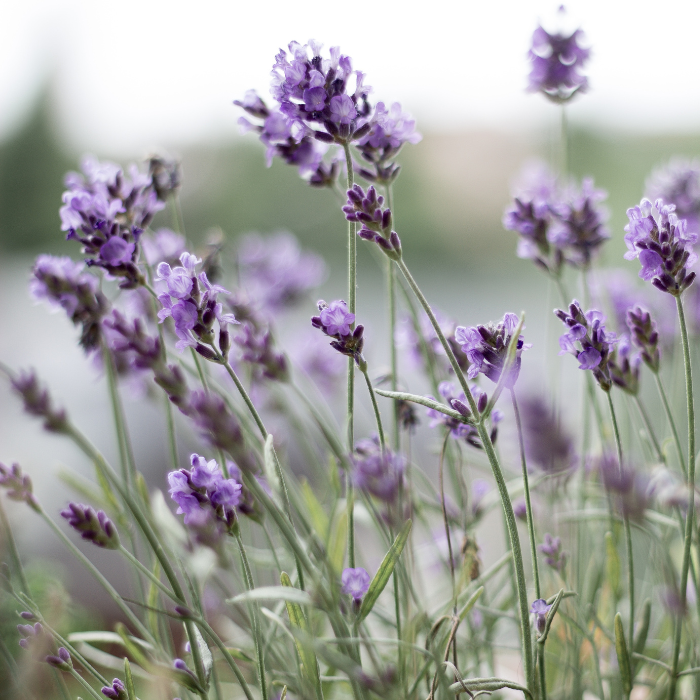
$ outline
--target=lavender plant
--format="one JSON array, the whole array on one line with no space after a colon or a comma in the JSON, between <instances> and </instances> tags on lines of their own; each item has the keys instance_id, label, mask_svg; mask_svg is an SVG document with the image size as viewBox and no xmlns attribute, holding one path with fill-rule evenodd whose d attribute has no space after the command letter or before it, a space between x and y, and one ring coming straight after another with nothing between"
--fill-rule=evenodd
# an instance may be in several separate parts
<instances>
[{"instance_id":1,"label":"lavender plant","mask_svg":"<svg viewBox=\"0 0 700 700\"><path fill-rule=\"evenodd\" d=\"M272 69L272 107L251 91L238 101L243 128L257 133L268 154L296 167L307 183L339 193L338 219L347 223L348 297L314 306L311 295L325 278L325 263L287 233L244 238L235 253L237 276L222 267L219 252L198 255L182 231L150 228L157 212L169 205L180 227L178 165L153 155L144 169L86 159L82 175L69 173L59 219L69 241L78 241L84 261L41 255L31 271L31 292L79 327L79 345L101 368L110 397L119 461L115 466L53 399L34 372L1 366L27 413L43 421L44 429L74 444L94 466L93 483L71 482L87 505L72 500L60 513L66 524L43 507L22 467L0 465L0 490L50 529L112 599L118 611L109 629L75 631L53 618L28 578L7 515L0 509L7 564L2 570L4 603L17 611L16 653L1 646L18 697L32 693L22 667L49 670L56 690L45 697L142 698L387 698L428 700L509 692L534 700L557 698L697 697L700 679L696 458L691 343L684 307L696 276L697 167L675 166L649 181L655 196L628 210L626 260L639 259L647 291L626 286L608 323L602 309L590 308L589 274L610 235L602 193L586 178L578 187L567 176L565 128L558 171L544 169L521 187L503 222L519 234L518 254L545 270L562 295L560 352L576 357L582 402L527 392L520 371L540 349L525 341L524 315L506 312L500 321L468 326L452 322L431 305L412 273L413 252L401 242L392 195L401 147L421 141L414 122L399 104L370 103L370 88L347 56L312 41L279 51ZM548 33L540 26L532 37L530 88L562 106L588 88L580 33ZM164 412L171 468L148 487L131 439L122 397L135 377ZM383 339L356 321L367 318L357 306L357 239L367 245L386 278L389 334ZM280 330L285 312L294 306L306 309L311 323L296 352ZM679 407L664 385L682 355L688 428L679 428ZM652 293L676 302L679 333L658 324ZM356 420L355 370L364 377L373 423ZM347 358L344 416L334 405L335 360ZM117 585L100 569L93 544L133 578ZM566 295L568 269L581 275L584 305ZM415 450L414 429L425 411L430 452ZM377 347L387 341L390 371L382 375L372 362ZM647 373L653 376L660 401L648 410ZM624 418L632 428L623 433L617 414L636 405ZM410 373L398 357L412 358L419 371ZM505 540L495 534L500 510ZM421 394L398 390L423 383ZM408 321L399 333L399 306ZM604 394L610 417L598 405Z\"/></svg>"}]
</instances>

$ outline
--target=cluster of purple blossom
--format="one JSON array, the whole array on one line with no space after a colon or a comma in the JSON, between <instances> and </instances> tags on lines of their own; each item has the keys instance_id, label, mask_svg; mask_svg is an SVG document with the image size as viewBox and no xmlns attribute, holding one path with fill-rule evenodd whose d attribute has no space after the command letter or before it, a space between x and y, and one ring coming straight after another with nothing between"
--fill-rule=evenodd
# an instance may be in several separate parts
<instances>
[{"instance_id":1,"label":"cluster of purple blossom","mask_svg":"<svg viewBox=\"0 0 700 700\"><path fill-rule=\"evenodd\" d=\"M601 245L610 238L606 224L609 212L599 203L607 198L607 192L594 188L593 179L585 178L579 189L572 183L561 186L546 166L540 164L527 167L516 186L513 205L506 210L502 222L506 229L515 231L519 236L517 253L519 257L532 260L553 276L558 277L564 264L579 268L588 268Z\"/></svg>"},{"instance_id":2,"label":"cluster of purple blossom","mask_svg":"<svg viewBox=\"0 0 700 700\"><path fill-rule=\"evenodd\" d=\"M415 130L415 123L396 102L388 110L383 102L378 102L373 112L367 97L372 89L364 84L364 73L352 69L351 57L341 54L338 47L331 47L329 59L321 56L322 45L310 39L307 45L291 42L287 51L280 49L273 67L271 93L278 106L273 110L253 91L248 91L243 99L233 102L260 122L254 123L242 116L239 121L243 129L256 131L267 150L268 167L274 157L279 157L289 164L297 166L301 175L309 177L310 185L334 187L345 157L337 154L323 162L329 143L344 146L355 142L368 166L356 168L368 180L384 183L392 183L400 170L393 160L405 143L417 143L421 137Z\"/></svg>"},{"instance_id":3,"label":"cluster of purple blossom","mask_svg":"<svg viewBox=\"0 0 700 700\"><path fill-rule=\"evenodd\" d=\"M362 371L366 371L366 362L362 354L364 343L364 327L359 325L353 329L355 321L355 315L348 310L346 302L342 300L333 301L329 304L322 300L318 302L319 315L312 317L311 322L313 327L320 329L325 335L334 339L329 345L342 354L353 358Z\"/></svg>"},{"instance_id":4,"label":"cluster of purple blossom","mask_svg":"<svg viewBox=\"0 0 700 700\"><path fill-rule=\"evenodd\" d=\"M387 504L394 504L404 481L404 475L407 463L406 458L386 447L381 446L378 437L359 441L355 445L352 461L353 465L353 482L357 488L368 493Z\"/></svg>"},{"instance_id":5,"label":"cluster of purple blossom","mask_svg":"<svg viewBox=\"0 0 700 700\"><path fill-rule=\"evenodd\" d=\"M169 493L178 506L177 514L183 514L185 524L200 535L206 535L208 540L217 539L224 531L231 533L236 525L236 509L242 501L242 484L234 478L225 478L216 460L209 461L197 454L191 454L191 469L182 469L168 473Z\"/></svg>"}]
</instances>

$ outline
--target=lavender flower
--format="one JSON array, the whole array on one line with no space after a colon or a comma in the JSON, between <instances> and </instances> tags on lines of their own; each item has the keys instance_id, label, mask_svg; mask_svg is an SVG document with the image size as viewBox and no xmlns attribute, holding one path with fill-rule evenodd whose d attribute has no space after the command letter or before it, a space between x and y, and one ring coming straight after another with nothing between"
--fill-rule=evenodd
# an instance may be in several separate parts
<instances>
[{"instance_id":1,"label":"lavender flower","mask_svg":"<svg viewBox=\"0 0 700 700\"><path fill-rule=\"evenodd\" d=\"M363 440L356 443L352 460L353 466L353 482L357 488L366 492L387 503L394 503L403 483L406 464L406 458L387 448L382 449L376 437L372 439Z\"/></svg>"},{"instance_id":2,"label":"lavender flower","mask_svg":"<svg viewBox=\"0 0 700 700\"><path fill-rule=\"evenodd\" d=\"M558 278L565 263L577 268L587 268L600 247L610 236L605 224L609 213L599 203L607 197L605 190L595 189L591 178L585 178L579 189L572 183L560 187L554 175L545 164L536 163L527 166L515 187L514 202L506 211L503 218L503 224L506 229L516 231L520 237L517 250L518 257L532 260L550 274Z\"/></svg>"},{"instance_id":3,"label":"lavender flower","mask_svg":"<svg viewBox=\"0 0 700 700\"><path fill-rule=\"evenodd\" d=\"M178 504L177 514L184 514L184 524L196 531L208 529L211 523L220 523L227 532L232 532L236 522L235 510L241 500L242 485L232 478L225 479L216 460L207 461L198 454L191 454L191 470L182 469L168 473L168 477L170 497Z\"/></svg>"},{"instance_id":4,"label":"lavender flower","mask_svg":"<svg viewBox=\"0 0 700 700\"><path fill-rule=\"evenodd\" d=\"M366 368L366 362L362 354L364 343L364 326L358 325L353 331L352 327L355 321L355 314L348 311L345 301L341 300L332 301L329 305L321 299L318 303L319 315L312 317L311 322L314 327L319 329L326 335L334 339L330 345L340 353L353 358L363 372Z\"/></svg>"},{"instance_id":5,"label":"lavender flower","mask_svg":"<svg viewBox=\"0 0 700 700\"><path fill-rule=\"evenodd\" d=\"M370 122L370 130L368 134L359 140L357 146L364 160L368 162L371 166L357 169L358 173L367 181L383 184L391 184L399 174L400 167L393 161L405 143L417 144L422 138L421 134L415 131L415 121L408 114L404 113L400 104L396 102L387 110L383 102L378 102Z\"/></svg>"},{"instance_id":6,"label":"lavender flower","mask_svg":"<svg viewBox=\"0 0 700 700\"><path fill-rule=\"evenodd\" d=\"M693 231L698 231L700 226L700 162L683 158L674 158L667 164L654 170L646 182L645 191L649 200L654 201L659 198L676 204L675 214L680 218L687 220L689 229Z\"/></svg>"},{"instance_id":7,"label":"lavender flower","mask_svg":"<svg viewBox=\"0 0 700 700\"><path fill-rule=\"evenodd\" d=\"M47 390L40 387L35 371L31 370L26 372L22 372L11 380L12 387L19 393L23 400L25 410L28 414L44 418L44 427L47 431L61 433L67 432L69 426L65 410L53 408L51 397Z\"/></svg>"},{"instance_id":8,"label":"lavender flower","mask_svg":"<svg viewBox=\"0 0 700 700\"><path fill-rule=\"evenodd\" d=\"M142 233L154 216L164 205L158 198L151 176L140 173L135 165L131 165L128 178L116 164L107 162L101 163L92 158L84 159L82 166L84 175L69 173L66 178L67 191L63 195L64 206L60 210L62 229L68 232L66 238L77 240L82 243L87 264L102 267L110 276L122 278L121 288L134 288L143 284L144 280L138 268L139 241Z\"/></svg>"},{"instance_id":9,"label":"lavender flower","mask_svg":"<svg viewBox=\"0 0 700 700\"><path fill-rule=\"evenodd\" d=\"M123 682L119 679L115 678L110 686L104 686L101 690L102 694L111 700L128 700L128 696L126 688Z\"/></svg>"},{"instance_id":10,"label":"lavender flower","mask_svg":"<svg viewBox=\"0 0 700 700\"><path fill-rule=\"evenodd\" d=\"M608 365L608 361L614 345L617 341L616 334L606 331L604 325L605 317L600 311L590 310L584 313L579 304L575 299L569 307L568 311L554 310L557 317L569 328L568 332L560 336L559 342L561 350L559 354L572 353L579 362L579 369L592 371L597 382L604 391L608 392L613 384Z\"/></svg>"},{"instance_id":11,"label":"lavender flower","mask_svg":"<svg viewBox=\"0 0 700 700\"><path fill-rule=\"evenodd\" d=\"M358 605L368 590L371 580L369 574L365 569L361 568L345 568L342 573L341 580L342 585L341 592L345 595L352 596L354 603Z\"/></svg>"},{"instance_id":12,"label":"lavender flower","mask_svg":"<svg viewBox=\"0 0 700 700\"><path fill-rule=\"evenodd\" d=\"M599 458L597 466L603 485L619 512L624 516L634 520L640 521L644 518L644 513L650 502L650 492L648 479L628 464L619 465L616 456L606 452Z\"/></svg>"},{"instance_id":13,"label":"lavender flower","mask_svg":"<svg viewBox=\"0 0 700 700\"><path fill-rule=\"evenodd\" d=\"M468 377L473 380L478 374L482 373L495 383L499 382L504 368L512 335L518 326L519 320L515 314L506 313L503 318L498 324L490 323L486 326L481 325L467 328L460 326L456 328L455 337L469 361ZM506 388L513 388L518 378L521 364L522 351L532 346L524 343L522 334L517 340L516 352L513 364L509 369L505 384Z\"/></svg>"},{"instance_id":14,"label":"lavender flower","mask_svg":"<svg viewBox=\"0 0 700 700\"><path fill-rule=\"evenodd\" d=\"M528 464L539 468L545 473L550 475L565 473L573 468L575 456L572 437L562 426L561 421L551 405L541 396L528 396L520 401L521 407L521 418L526 454L528 458Z\"/></svg>"},{"instance_id":15,"label":"lavender flower","mask_svg":"<svg viewBox=\"0 0 700 700\"><path fill-rule=\"evenodd\" d=\"M256 371L255 379L264 378L281 381L287 381L289 377L287 360L284 354L275 351L270 329L259 329L249 322L244 322L240 327L242 332L234 336L233 340L241 351L241 360L250 364Z\"/></svg>"},{"instance_id":16,"label":"lavender flower","mask_svg":"<svg viewBox=\"0 0 700 700\"><path fill-rule=\"evenodd\" d=\"M545 561L547 565L563 573L567 557L566 553L562 551L561 540L559 537L552 537L550 533L545 533L545 541L538 546L538 550L545 555Z\"/></svg>"},{"instance_id":17,"label":"lavender flower","mask_svg":"<svg viewBox=\"0 0 700 700\"><path fill-rule=\"evenodd\" d=\"M58 257L47 255L40 255L36 260L32 273L33 277L30 283L30 290L34 298L41 300L45 299L55 308L62 308L75 325L81 325L80 345L88 352L98 347L100 340L100 320L107 311L108 303L104 296L98 289L98 283L95 277L84 272L84 264L75 262L67 257Z\"/></svg>"},{"instance_id":18,"label":"lavender flower","mask_svg":"<svg viewBox=\"0 0 700 700\"><path fill-rule=\"evenodd\" d=\"M299 300L310 290L320 285L327 275L326 265L320 256L309 252L302 252L296 238L289 232L281 232L266 238L253 234L244 237L239 247L238 255L241 283L251 298L261 304L265 310L274 311L290 306Z\"/></svg>"},{"instance_id":19,"label":"lavender flower","mask_svg":"<svg viewBox=\"0 0 700 700\"><path fill-rule=\"evenodd\" d=\"M28 475L23 474L19 464L15 463L9 468L0 462L0 487L7 489L7 496L12 500L20 502L24 502L38 512L40 511L40 507L33 493L33 487L31 479Z\"/></svg>"},{"instance_id":20,"label":"lavender flower","mask_svg":"<svg viewBox=\"0 0 700 700\"><path fill-rule=\"evenodd\" d=\"M355 184L352 189L347 191L348 203L342 208L348 221L361 223L361 228L357 233L363 239L373 241L378 244L381 250L390 258L397 261L401 259L401 243L397 233L392 230L392 217L390 209L382 207L385 199L377 194L375 187L371 186L366 193L359 185Z\"/></svg>"},{"instance_id":21,"label":"lavender flower","mask_svg":"<svg viewBox=\"0 0 700 700\"><path fill-rule=\"evenodd\" d=\"M230 294L223 287L210 283L205 272L196 273L196 266L202 262L195 256L185 252L180 257L181 266L173 268L166 262L161 262L157 267L157 279L165 283L166 291L157 296L163 307L158 313L161 324L168 316L173 318L176 334L179 339L175 347L182 352L187 347L192 347L206 359L220 362L225 360L230 344L227 325L238 323L233 314L223 312L223 306L217 299L218 294ZM214 324L216 320L219 325L219 355L212 349L215 339Z\"/></svg>"},{"instance_id":22,"label":"lavender flower","mask_svg":"<svg viewBox=\"0 0 700 700\"><path fill-rule=\"evenodd\" d=\"M120 541L117 531L112 522L102 510L96 512L92 507L71 502L65 510L61 511L61 514L75 530L81 533L82 538L93 543L98 546L107 549L120 549Z\"/></svg>"},{"instance_id":23,"label":"lavender flower","mask_svg":"<svg viewBox=\"0 0 700 700\"><path fill-rule=\"evenodd\" d=\"M154 266L159 262L164 261L173 266L177 265L181 255L185 252L186 244L184 236L166 228L160 228L150 235L145 233L141 239L141 243L146 261L149 265Z\"/></svg>"},{"instance_id":24,"label":"lavender flower","mask_svg":"<svg viewBox=\"0 0 700 700\"><path fill-rule=\"evenodd\" d=\"M580 72L590 56L590 50L579 46L584 33L579 29L568 35L563 33L550 34L539 25L533 34L531 50L527 54L532 66L529 78L528 92L541 92L550 100L557 103L564 103L572 99L576 93L587 91L589 80Z\"/></svg>"},{"instance_id":25,"label":"lavender flower","mask_svg":"<svg viewBox=\"0 0 700 700\"><path fill-rule=\"evenodd\" d=\"M187 665L183 660L178 658L173 661L174 674L180 684L192 691L197 692L200 688L200 686L196 676L193 671L189 669Z\"/></svg>"},{"instance_id":26,"label":"lavender flower","mask_svg":"<svg viewBox=\"0 0 700 700\"><path fill-rule=\"evenodd\" d=\"M530 613L536 615L536 628L539 635L543 634L546 624L546 617L552 605L548 605L544 599L536 599L531 606Z\"/></svg>"},{"instance_id":27,"label":"lavender flower","mask_svg":"<svg viewBox=\"0 0 700 700\"><path fill-rule=\"evenodd\" d=\"M630 222L625 228L625 242L628 248L625 259L632 260L638 257L642 266L639 276L646 281L651 280L655 287L674 296L678 296L693 283L696 273L687 271L697 260L697 255L693 252L692 245L697 242L697 233L688 231L686 219L678 219L674 204L664 205L663 199L657 199L653 205L648 199L642 199L640 205L626 210Z\"/></svg>"},{"instance_id":28,"label":"lavender flower","mask_svg":"<svg viewBox=\"0 0 700 700\"><path fill-rule=\"evenodd\" d=\"M36 643L42 639L44 634L44 629L41 623L37 622L33 625L17 625L17 629L22 637L19 641L19 645L24 649L30 649Z\"/></svg>"},{"instance_id":29,"label":"lavender flower","mask_svg":"<svg viewBox=\"0 0 700 700\"><path fill-rule=\"evenodd\" d=\"M513 509L515 517L519 520L523 522L527 522L527 506L526 502L524 498L518 498L513 504Z\"/></svg>"},{"instance_id":30,"label":"lavender flower","mask_svg":"<svg viewBox=\"0 0 700 700\"><path fill-rule=\"evenodd\" d=\"M655 322L648 311L640 306L636 306L627 310L627 324L630 330L632 342L641 350L641 358L653 373L658 373L660 364L659 335Z\"/></svg>"},{"instance_id":31,"label":"lavender flower","mask_svg":"<svg viewBox=\"0 0 700 700\"><path fill-rule=\"evenodd\" d=\"M64 647L59 647L57 655L49 655L45 657L44 661L56 669L66 672L72 670L73 666L70 654Z\"/></svg>"},{"instance_id":32,"label":"lavender flower","mask_svg":"<svg viewBox=\"0 0 700 700\"><path fill-rule=\"evenodd\" d=\"M640 367L642 360L640 353L632 353L632 348L629 336L625 334L620 337L608 361L609 372L613 383L631 395L636 395L639 390L639 381Z\"/></svg>"}]
</instances>

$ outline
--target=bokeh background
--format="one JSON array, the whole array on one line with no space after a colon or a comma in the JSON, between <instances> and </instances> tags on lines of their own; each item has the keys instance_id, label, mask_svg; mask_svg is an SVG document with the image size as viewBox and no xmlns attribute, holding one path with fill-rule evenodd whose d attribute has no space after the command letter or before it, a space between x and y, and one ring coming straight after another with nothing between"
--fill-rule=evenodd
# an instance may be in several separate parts
<instances>
[{"instance_id":1,"label":"bokeh background","mask_svg":"<svg viewBox=\"0 0 700 700\"><path fill-rule=\"evenodd\" d=\"M369 6L341 4L307 5L276 0L260 3L202 0L198 3L154 0L27 0L0 5L0 360L13 368L34 366L60 402L109 455L115 451L103 378L76 346L74 329L63 315L51 315L30 300L26 286L33 257L40 252L78 256L77 245L63 241L58 215L64 176L87 152L125 164L155 152L180 158L184 176L181 200L188 238L200 247L217 228L231 251L241 234L288 229L329 261L329 276L319 295L334 299L344 295L345 225L333 194L310 188L284 163L266 169L262 149L252 134L240 135L233 101L251 87L266 95L274 53L293 39L316 38L351 55L374 89L373 100L400 101L417 119L424 141L402 152L403 170L395 186L395 215L407 259L431 300L465 326L501 316L506 311L528 311L528 337L535 345L523 365L524 382L538 384L556 353L542 351L548 313L555 302L546 282L530 262L515 259L515 234L503 230L501 219L513 178L529 159L556 162L560 111L539 95L527 94L527 48L535 25L582 27L593 55L587 69L591 88L568 108L570 170L577 177L588 175L609 192L611 240L602 255L605 265L622 266L624 210L638 201L650 169L676 155L700 156L700 63L697 46L700 5L677 0L664 3L592 0L568 3L566 17L557 14L557 3L519 0L406 2L381 0ZM88 476L91 468L70 446L41 432L22 412L4 380L0 380L0 461L19 462L34 479L39 499L55 514L70 492L58 476L66 468ZM61 556L55 540L22 508L11 508L10 515L35 577L51 571L46 596L59 595L62 585L80 593L66 615L93 614L101 599L93 584ZM137 455L152 484L163 487L166 462L161 417L150 403L127 398ZM381 273L371 255L360 245L359 308L371 337L386 339ZM285 323L307 323L312 304ZM387 355L377 348L373 359L379 373ZM109 568L108 555L92 551L94 561Z\"/></svg>"}]
</instances>

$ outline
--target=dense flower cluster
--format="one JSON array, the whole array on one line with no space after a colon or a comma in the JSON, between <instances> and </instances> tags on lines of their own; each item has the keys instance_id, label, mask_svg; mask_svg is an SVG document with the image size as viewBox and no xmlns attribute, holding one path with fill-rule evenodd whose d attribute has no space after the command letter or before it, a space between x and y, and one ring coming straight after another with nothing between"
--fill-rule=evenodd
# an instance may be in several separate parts
<instances>
[{"instance_id":1,"label":"dense flower cluster","mask_svg":"<svg viewBox=\"0 0 700 700\"><path fill-rule=\"evenodd\" d=\"M355 184L352 189L347 191L348 200L343 209L347 220L360 223L361 227L357 233L361 238L377 243L382 251L392 259L397 260L401 259L401 243L397 233L392 230L392 220L391 209L383 208L384 198L378 195L373 185L365 192L359 185Z\"/></svg>"},{"instance_id":2,"label":"dense flower cluster","mask_svg":"<svg viewBox=\"0 0 700 700\"><path fill-rule=\"evenodd\" d=\"M564 263L579 268L587 268L602 244L610 238L606 224L609 212L599 203L608 197L605 191L594 187L592 178L584 178L579 190L572 182L565 186L559 186L554 176L546 166L538 164L527 167L516 186L513 205L506 210L503 219L505 229L515 231L519 236L517 252L518 257L532 260L551 274L558 276Z\"/></svg>"},{"instance_id":3,"label":"dense flower cluster","mask_svg":"<svg viewBox=\"0 0 700 700\"><path fill-rule=\"evenodd\" d=\"M163 308L157 313L161 323L172 316L178 340L176 347L181 351L191 346L207 359L214 360L218 357L211 348L215 342L214 321L219 323L219 354L225 358L231 345L227 325L238 323L232 313L224 313L222 304L217 301L218 294L230 294L227 290L218 285L210 283L205 272L196 273L196 268L202 261L190 253L184 252L180 258L181 265L173 268L166 262L161 262L157 267L157 279L165 284L166 291L157 296Z\"/></svg>"},{"instance_id":4,"label":"dense flower cluster","mask_svg":"<svg viewBox=\"0 0 700 700\"><path fill-rule=\"evenodd\" d=\"M93 543L98 546L107 549L119 549L120 541L117 531L112 522L102 510L95 511L92 507L71 502L65 510L61 511L62 515L74 529L80 533L82 538Z\"/></svg>"},{"instance_id":5,"label":"dense flower cluster","mask_svg":"<svg viewBox=\"0 0 700 700\"><path fill-rule=\"evenodd\" d=\"M567 102L576 94L587 90L588 80L581 72L590 55L590 50L581 46L580 42L583 38L583 33L579 28L570 34L560 33L551 34L539 25L533 34L531 48L527 54L532 66L529 78L528 91L541 92L552 101L559 103Z\"/></svg>"},{"instance_id":6,"label":"dense flower cluster","mask_svg":"<svg viewBox=\"0 0 700 700\"><path fill-rule=\"evenodd\" d=\"M566 562L567 555L562 549L561 537L554 537L549 533L545 533L544 542L538 546L538 550L545 555L545 563L549 566L563 573Z\"/></svg>"},{"instance_id":7,"label":"dense flower cluster","mask_svg":"<svg viewBox=\"0 0 700 700\"><path fill-rule=\"evenodd\" d=\"M184 523L198 533L206 532L208 537L214 537L224 530L231 532L236 522L235 510L241 500L242 485L233 478L225 479L217 462L213 459L207 462L205 458L197 454L191 454L191 470L182 469L168 473L169 493L178 506L177 514L184 514Z\"/></svg>"},{"instance_id":8,"label":"dense flower cluster","mask_svg":"<svg viewBox=\"0 0 700 700\"><path fill-rule=\"evenodd\" d=\"M12 500L26 503L36 510L39 510L39 506L33 493L33 487L31 479L29 475L23 474L19 464L15 463L10 468L0 462L0 487L7 489L7 496Z\"/></svg>"},{"instance_id":9,"label":"dense flower cluster","mask_svg":"<svg viewBox=\"0 0 700 700\"><path fill-rule=\"evenodd\" d=\"M656 324L647 310L638 305L627 310L627 324L630 330L632 343L638 347L641 351L641 358L650 369L655 373L658 373L660 364L659 335Z\"/></svg>"},{"instance_id":10,"label":"dense flower cluster","mask_svg":"<svg viewBox=\"0 0 700 700\"><path fill-rule=\"evenodd\" d=\"M353 464L353 482L357 488L364 491L389 504L394 503L403 482L407 462L405 458L389 449L380 445L379 440L376 438L363 440L356 443L352 460Z\"/></svg>"},{"instance_id":11,"label":"dense flower cluster","mask_svg":"<svg viewBox=\"0 0 700 700\"><path fill-rule=\"evenodd\" d=\"M47 431L61 433L66 432L68 428L68 422L65 410L54 408L52 400L47 390L41 387L34 371L27 371L15 376L11 381L13 389L22 397L25 412L44 419L44 427Z\"/></svg>"},{"instance_id":12,"label":"dense flower cluster","mask_svg":"<svg viewBox=\"0 0 700 700\"><path fill-rule=\"evenodd\" d=\"M629 336L626 334L620 336L608 361L608 365L611 378L614 384L630 395L636 395L639 390L639 382L640 368L642 360L640 353L633 353Z\"/></svg>"},{"instance_id":13,"label":"dense flower cluster","mask_svg":"<svg viewBox=\"0 0 700 700\"><path fill-rule=\"evenodd\" d=\"M482 373L495 383L499 382L506 363L509 345L513 334L519 325L519 318L514 314L507 312L498 324L491 323L468 328L461 326L456 328L455 337L469 361L468 375L470 379L476 378L478 374ZM513 364L508 370L508 375L504 381L504 385L508 388L513 388L519 375L521 364L521 356L523 351L532 345L524 343L522 334L516 340L517 345Z\"/></svg>"},{"instance_id":14,"label":"dense flower cluster","mask_svg":"<svg viewBox=\"0 0 700 700\"><path fill-rule=\"evenodd\" d=\"M579 360L579 368L583 370L591 370L598 383L604 391L609 391L612 385L608 361L617 339L615 334L606 330L604 325L605 317L599 310L590 310L584 313L579 303L574 300L567 311L555 310L555 314L569 328L568 332L560 336L559 343L561 349L559 354L571 353Z\"/></svg>"},{"instance_id":15,"label":"dense flower cluster","mask_svg":"<svg viewBox=\"0 0 700 700\"><path fill-rule=\"evenodd\" d=\"M123 682L119 679L115 678L110 686L104 686L101 690L102 694L111 700L128 700L128 695L127 690Z\"/></svg>"},{"instance_id":16,"label":"dense flower cluster","mask_svg":"<svg viewBox=\"0 0 700 700\"><path fill-rule=\"evenodd\" d=\"M640 205L627 210L629 222L625 229L625 240L628 250L624 257L628 260L639 258L642 268L638 274L641 278L652 283L657 288L674 296L678 296L693 283L696 273L687 271L698 259L692 247L697 241L697 233L689 231L686 220L677 218L674 204L665 205L662 199L657 199L653 204L646 198L641 200Z\"/></svg>"},{"instance_id":17,"label":"dense flower cluster","mask_svg":"<svg viewBox=\"0 0 700 700\"><path fill-rule=\"evenodd\" d=\"M616 456L610 453L605 453L598 459L597 468L605 489L613 501L618 511L625 517L639 521L643 519L644 513L650 502L650 492L648 478L634 469L631 465L624 463L620 466Z\"/></svg>"},{"instance_id":18,"label":"dense flower cluster","mask_svg":"<svg viewBox=\"0 0 700 700\"><path fill-rule=\"evenodd\" d=\"M30 649L45 636L44 628L41 623L37 622L33 625L17 625L17 629L22 637L19 641L19 645L26 650Z\"/></svg>"},{"instance_id":19,"label":"dense flower cluster","mask_svg":"<svg viewBox=\"0 0 700 700\"><path fill-rule=\"evenodd\" d=\"M366 363L362 354L364 343L364 327L360 324L353 330L352 326L355 321L355 315L348 310L345 301L341 300L333 301L329 304L322 300L318 302L319 315L312 317L311 322L314 327L319 329L326 335L334 339L329 345L339 352L353 358L359 367L364 371Z\"/></svg>"},{"instance_id":20,"label":"dense flower cluster","mask_svg":"<svg viewBox=\"0 0 700 700\"><path fill-rule=\"evenodd\" d=\"M115 164L87 157L82 164L83 175L71 172L66 178L67 191L63 195L64 206L60 210L62 229L68 232L66 238L81 241L87 264L101 267L112 276L122 278L121 288L133 288L143 283L143 278L137 266L139 255L139 242L144 229L149 225L154 215L165 206L159 198L151 175L142 173L135 164L130 167L128 176Z\"/></svg>"}]
</instances>

